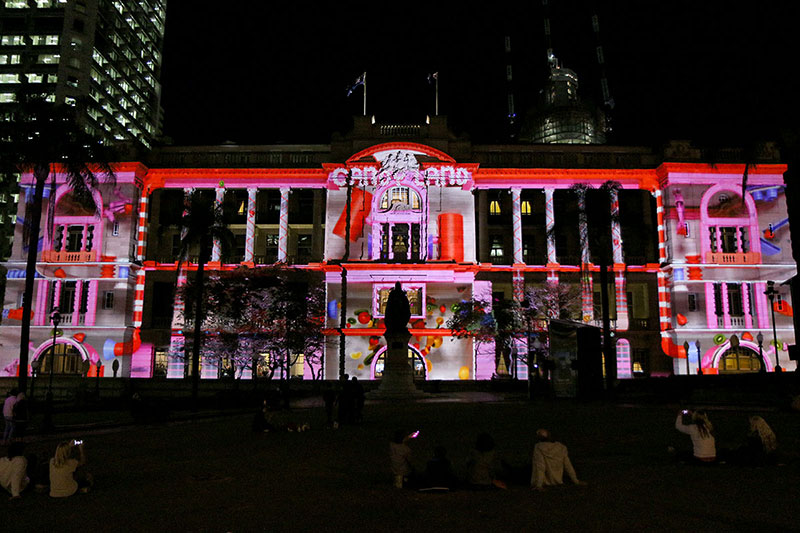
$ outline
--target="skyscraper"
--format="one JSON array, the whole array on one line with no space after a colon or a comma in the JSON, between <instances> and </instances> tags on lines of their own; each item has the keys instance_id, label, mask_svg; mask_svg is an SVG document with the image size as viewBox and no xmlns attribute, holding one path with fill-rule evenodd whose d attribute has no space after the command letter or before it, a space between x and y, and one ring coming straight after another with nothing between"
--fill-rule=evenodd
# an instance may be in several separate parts
<instances>
[{"instance_id":1,"label":"skyscraper","mask_svg":"<svg viewBox=\"0 0 800 533\"><path fill-rule=\"evenodd\" d=\"M15 109L27 94L39 95L48 101L76 106L87 131L109 141L137 141L149 148L161 131L160 80L161 55L163 44L166 0L4 0L0 5L0 120L13 121Z\"/></svg>"}]
</instances>

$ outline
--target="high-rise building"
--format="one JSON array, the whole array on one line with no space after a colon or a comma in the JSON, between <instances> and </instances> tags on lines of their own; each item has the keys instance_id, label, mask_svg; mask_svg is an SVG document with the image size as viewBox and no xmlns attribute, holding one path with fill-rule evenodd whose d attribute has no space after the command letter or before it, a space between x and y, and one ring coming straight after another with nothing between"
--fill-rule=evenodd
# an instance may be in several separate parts
<instances>
[{"instance_id":1,"label":"high-rise building","mask_svg":"<svg viewBox=\"0 0 800 533\"><path fill-rule=\"evenodd\" d=\"M38 95L48 101L78 106L81 118L87 131L109 141L137 141L149 148L161 131L160 82L161 55L163 44L166 0L3 0L0 4L0 120L14 120L15 108L27 94Z\"/></svg>"}]
</instances>

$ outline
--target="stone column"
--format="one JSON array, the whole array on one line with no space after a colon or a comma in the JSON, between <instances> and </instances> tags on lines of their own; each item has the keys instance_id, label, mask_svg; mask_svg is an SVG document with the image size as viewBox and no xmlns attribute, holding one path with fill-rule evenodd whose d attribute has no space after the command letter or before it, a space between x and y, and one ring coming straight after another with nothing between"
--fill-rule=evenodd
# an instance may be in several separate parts
<instances>
[{"instance_id":1,"label":"stone column","mask_svg":"<svg viewBox=\"0 0 800 533\"><path fill-rule=\"evenodd\" d=\"M278 255L277 262L282 263L287 263L288 247L288 209L290 188L280 188L280 204L279 225L278 248Z\"/></svg>"},{"instance_id":2,"label":"stone column","mask_svg":"<svg viewBox=\"0 0 800 533\"><path fill-rule=\"evenodd\" d=\"M545 213L546 225L547 247L547 261L548 265L557 265L558 261L557 259L555 235L554 232L555 221L554 206L554 189L544 189L545 197ZM547 279L549 283L558 283L559 279L558 271L552 268L548 272L548 277Z\"/></svg>"},{"instance_id":3,"label":"stone column","mask_svg":"<svg viewBox=\"0 0 800 533\"><path fill-rule=\"evenodd\" d=\"M246 228L245 251L244 262L252 262L254 258L255 220L256 216L256 200L257 188L247 188L248 198Z\"/></svg>"},{"instance_id":4,"label":"stone column","mask_svg":"<svg viewBox=\"0 0 800 533\"><path fill-rule=\"evenodd\" d=\"M629 321L627 302L625 269L623 247L623 242L621 232L621 226L619 220L619 195L617 189L610 189L611 209L612 248L615 276L615 298L616 308L617 330L623 331L628 329Z\"/></svg>"},{"instance_id":5,"label":"stone column","mask_svg":"<svg viewBox=\"0 0 800 533\"><path fill-rule=\"evenodd\" d=\"M587 323L593 320L594 316L593 287L593 276L591 268L591 256L589 247L588 230L588 225L585 202L586 198L586 190L578 187L576 191L578 198L579 232L581 251L581 280L582 302L582 320Z\"/></svg>"},{"instance_id":6,"label":"stone column","mask_svg":"<svg viewBox=\"0 0 800 533\"><path fill-rule=\"evenodd\" d=\"M84 282L83 280L76 280L76 284L74 296L73 309L72 326L80 326L80 309L81 305L82 293Z\"/></svg>"},{"instance_id":7,"label":"stone column","mask_svg":"<svg viewBox=\"0 0 800 533\"><path fill-rule=\"evenodd\" d=\"M216 188L215 193L216 193L214 205L215 210L220 208L224 201L225 189L224 185L221 181L219 186ZM211 262L219 262L221 259L221 243L219 239L215 238L213 242Z\"/></svg>"},{"instance_id":8,"label":"stone column","mask_svg":"<svg viewBox=\"0 0 800 533\"><path fill-rule=\"evenodd\" d=\"M512 202L512 217L513 239L513 264L519 264L523 263L522 233L521 210L521 188L511 188Z\"/></svg>"},{"instance_id":9,"label":"stone column","mask_svg":"<svg viewBox=\"0 0 800 533\"><path fill-rule=\"evenodd\" d=\"M139 206L138 236L137 241L136 256L136 260L141 262L145 260L146 253L148 226L148 208L150 191L148 189L144 189L141 194Z\"/></svg>"}]
</instances>

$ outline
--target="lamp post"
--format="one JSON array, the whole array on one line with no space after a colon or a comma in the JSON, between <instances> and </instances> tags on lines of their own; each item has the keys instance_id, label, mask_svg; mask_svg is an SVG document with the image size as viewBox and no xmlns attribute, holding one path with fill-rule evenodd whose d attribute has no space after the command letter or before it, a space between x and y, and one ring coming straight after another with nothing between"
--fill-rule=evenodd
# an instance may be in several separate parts
<instances>
[{"instance_id":1,"label":"lamp post","mask_svg":"<svg viewBox=\"0 0 800 533\"><path fill-rule=\"evenodd\" d=\"M760 371L762 373L766 373L766 365L763 354L763 342L764 338L763 333L759 331L756 337L758 345L760 362L761 366Z\"/></svg>"},{"instance_id":2,"label":"lamp post","mask_svg":"<svg viewBox=\"0 0 800 533\"><path fill-rule=\"evenodd\" d=\"M770 302L770 306L772 322L773 335L775 354L775 360L776 364L774 372L781 372L782 370L779 363L779 354L777 337L775 319L774 301L776 294L778 294L774 287L775 281L767 281L767 288L765 292Z\"/></svg>"},{"instance_id":3,"label":"lamp post","mask_svg":"<svg viewBox=\"0 0 800 533\"><path fill-rule=\"evenodd\" d=\"M30 400L32 404L34 401L34 392L35 380L40 370L42 362L42 358L41 356L31 362L32 376L31 383L30 396Z\"/></svg>"},{"instance_id":4,"label":"lamp post","mask_svg":"<svg viewBox=\"0 0 800 533\"><path fill-rule=\"evenodd\" d=\"M696 340L695 345L697 352L698 368L697 372L699 376L703 374L702 367L701 349L701 345L699 340Z\"/></svg>"},{"instance_id":5,"label":"lamp post","mask_svg":"<svg viewBox=\"0 0 800 533\"><path fill-rule=\"evenodd\" d=\"M102 363L102 361L99 357L98 360L96 364L96 386L95 395L97 400L99 400L100 396L99 395L99 386Z\"/></svg>"},{"instance_id":6,"label":"lamp post","mask_svg":"<svg viewBox=\"0 0 800 533\"><path fill-rule=\"evenodd\" d=\"M683 344L685 350L686 358L686 364L687 376L690 375L690 362L689 358L690 348L688 341L685 341Z\"/></svg>"},{"instance_id":7,"label":"lamp post","mask_svg":"<svg viewBox=\"0 0 800 533\"><path fill-rule=\"evenodd\" d=\"M52 413L53 401L52 386L54 370L54 365L55 351L58 327L61 322L62 318L58 308L55 308L50 317L53 324L53 340L50 352L49 377L49 382L45 400L45 410L43 424L43 431L48 432L52 431L53 427L52 420Z\"/></svg>"}]
</instances>

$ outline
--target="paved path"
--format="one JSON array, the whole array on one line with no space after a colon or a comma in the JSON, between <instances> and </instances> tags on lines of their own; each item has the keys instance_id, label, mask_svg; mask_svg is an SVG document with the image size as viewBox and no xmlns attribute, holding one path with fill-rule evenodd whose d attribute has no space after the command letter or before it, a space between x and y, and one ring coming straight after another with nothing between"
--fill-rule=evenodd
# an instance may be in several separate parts
<instances>
[{"instance_id":1,"label":"paved path","mask_svg":"<svg viewBox=\"0 0 800 533\"><path fill-rule=\"evenodd\" d=\"M600 531L742 531L799 529L797 491L800 481L800 460L789 452L786 467L744 468L731 466L693 467L674 462L665 452L667 445L689 445L672 427L677 409L661 407L624 407L567 401L526 403L513 401L463 401L406 403L386 402L368 404L364 424L335 430L320 429L324 413L314 405L292 411L294 421L312 423L310 432L251 434L249 415L92 431L84 434L90 466L98 481L94 492L58 501L34 492L13 503L0 497L0 511L6 531L529 531L537 530ZM579 476L589 482L588 487L556 487L537 494L521 483L504 491L431 494L395 490L390 486L387 461L388 436L397 428L422 432L414 444L415 462L422 469L434 446L443 444L458 473L463 474L465 460L479 430L492 433L505 460L521 468L528 462L536 427L548 427L568 445ZM749 413L730 409L711 412L721 444L735 445L742 441ZM762 414L774 426L783 450L800 450L800 418L794 413L768 412ZM51 454L55 442L46 438L29 444L30 451Z\"/></svg>"}]
</instances>

